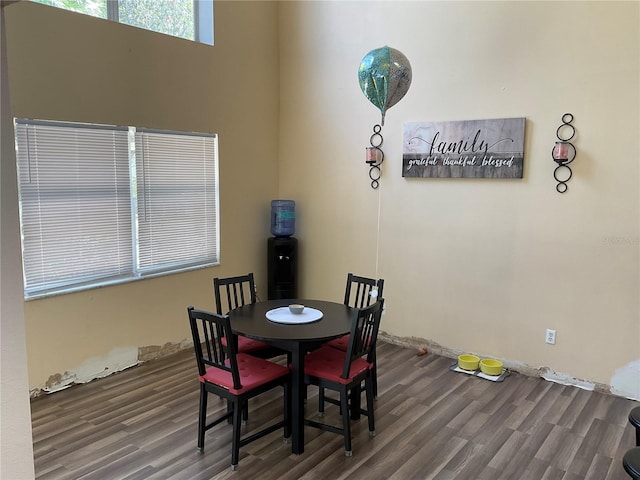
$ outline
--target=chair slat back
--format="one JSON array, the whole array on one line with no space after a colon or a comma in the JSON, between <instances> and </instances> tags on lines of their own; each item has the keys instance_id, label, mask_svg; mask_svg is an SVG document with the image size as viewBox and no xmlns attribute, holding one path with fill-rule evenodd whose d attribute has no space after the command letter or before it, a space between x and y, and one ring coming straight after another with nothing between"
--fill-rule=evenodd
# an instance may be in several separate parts
<instances>
[{"instance_id":1,"label":"chair slat back","mask_svg":"<svg viewBox=\"0 0 640 480\"><path fill-rule=\"evenodd\" d=\"M191 306L187 308L192 335L194 348L198 367L199 375L204 376L208 368L212 367L231 373L235 389L241 389L241 385L236 356L237 352L234 342L230 342L225 349L220 340L227 335L230 339L232 332L228 316L195 309Z\"/></svg>"},{"instance_id":2,"label":"chair slat back","mask_svg":"<svg viewBox=\"0 0 640 480\"><path fill-rule=\"evenodd\" d=\"M373 363L377 339L384 302L384 298L380 298L374 303L366 307L357 310L354 315L352 323L348 347L346 352L342 378L349 378L351 365L354 360L366 356L367 362Z\"/></svg>"},{"instance_id":3,"label":"chair slat back","mask_svg":"<svg viewBox=\"0 0 640 480\"><path fill-rule=\"evenodd\" d=\"M216 312L221 315L225 314L234 309L249 304L256 303L256 297L254 277L253 272L246 275L224 278L213 278L214 288L214 293L216 304Z\"/></svg>"},{"instance_id":4,"label":"chair slat back","mask_svg":"<svg viewBox=\"0 0 640 480\"><path fill-rule=\"evenodd\" d=\"M376 297L372 297L371 294L372 289L377 288L377 298L381 298L383 293L384 280L364 277L348 273L345 293L344 304L356 308L363 308L368 306L376 301Z\"/></svg>"}]
</instances>

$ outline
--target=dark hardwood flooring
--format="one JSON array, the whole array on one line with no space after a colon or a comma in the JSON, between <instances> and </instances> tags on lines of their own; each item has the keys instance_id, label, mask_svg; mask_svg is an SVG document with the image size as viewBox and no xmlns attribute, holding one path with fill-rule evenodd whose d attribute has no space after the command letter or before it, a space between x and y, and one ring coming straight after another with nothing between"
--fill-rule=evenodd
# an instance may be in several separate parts
<instances>
[{"instance_id":1,"label":"dark hardwood flooring","mask_svg":"<svg viewBox=\"0 0 640 480\"><path fill-rule=\"evenodd\" d=\"M621 463L624 452L634 446L635 434L626 416L639 402L553 383L513 372L503 383L492 382L448 370L453 360L431 354L419 358L414 350L382 342L378 348L379 397L376 401L376 437L369 437L366 418L353 423L353 457L345 457L342 437L306 426L306 449L303 455L291 455L290 444L284 444L280 430L241 449L238 471L230 471L231 426L223 423L206 433L205 454L196 452L198 393L195 358L189 350L87 384L75 386L31 401L36 477L40 479L104 479L113 480L161 479L184 480L211 479L308 479L561 480L628 480ZM277 389L250 402L249 421L244 431L255 429L281 414L281 389ZM317 408L317 389L310 387L306 416L314 416ZM338 408L328 404L324 420L338 422ZM210 413L225 408L224 402L210 395Z\"/></svg>"}]
</instances>

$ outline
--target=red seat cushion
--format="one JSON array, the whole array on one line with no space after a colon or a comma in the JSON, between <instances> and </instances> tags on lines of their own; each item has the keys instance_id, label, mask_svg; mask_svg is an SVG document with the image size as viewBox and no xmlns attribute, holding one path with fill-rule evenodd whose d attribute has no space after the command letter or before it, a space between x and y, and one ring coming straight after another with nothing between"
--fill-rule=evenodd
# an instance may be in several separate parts
<instances>
[{"instance_id":1,"label":"red seat cushion","mask_svg":"<svg viewBox=\"0 0 640 480\"><path fill-rule=\"evenodd\" d=\"M215 367L209 367L206 371L205 375L199 377L200 382L209 382L220 386L227 389L234 394L239 395L278 378L289 374L288 368L278 364L242 353L236 355L242 389L237 389L233 388L233 381L231 372L225 371ZM228 365L229 360L225 361Z\"/></svg>"},{"instance_id":2,"label":"red seat cushion","mask_svg":"<svg viewBox=\"0 0 640 480\"><path fill-rule=\"evenodd\" d=\"M271 346L267 343L252 339L242 336L238 336L238 342L237 353L246 353L254 351L259 350L265 349ZM221 342L226 348L227 344L226 337L221 338Z\"/></svg>"},{"instance_id":3,"label":"red seat cushion","mask_svg":"<svg viewBox=\"0 0 640 480\"><path fill-rule=\"evenodd\" d=\"M345 358L345 352L328 346L324 346L319 349L312 352L305 357L305 374L312 376L321 378L338 383L345 384L351 383L356 376L373 367L363 358L354 359L351 365L350 374L349 378L345 379L341 377L344 368Z\"/></svg>"},{"instance_id":4,"label":"red seat cushion","mask_svg":"<svg viewBox=\"0 0 640 480\"><path fill-rule=\"evenodd\" d=\"M346 352L348 348L348 346L350 339L350 334L347 334L327 342L326 342L325 346L326 345L336 349Z\"/></svg>"},{"instance_id":5,"label":"red seat cushion","mask_svg":"<svg viewBox=\"0 0 640 480\"><path fill-rule=\"evenodd\" d=\"M332 340L326 343L326 345L337 349L346 352L348 347L348 344L350 339L350 335L348 334L347 334Z\"/></svg>"}]
</instances>

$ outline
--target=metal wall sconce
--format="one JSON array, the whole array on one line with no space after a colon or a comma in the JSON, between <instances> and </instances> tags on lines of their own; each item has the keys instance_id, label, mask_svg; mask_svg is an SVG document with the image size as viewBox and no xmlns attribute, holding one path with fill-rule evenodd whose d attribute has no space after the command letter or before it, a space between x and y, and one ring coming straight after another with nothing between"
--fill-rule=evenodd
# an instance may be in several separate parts
<instances>
[{"instance_id":1,"label":"metal wall sconce","mask_svg":"<svg viewBox=\"0 0 640 480\"><path fill-rule=\"evenodd\" d=\"M373 189L377 189L379 185L379 180L381 176L381 170L380 166L384 160L384 153L381 148L380 148L383 142L383 138L381 134L381 125L376 124L373 129L374 133L370 136L370 147L366 147L366 162L369 166L369 176L371 180L371 186Z\"/></svg>"},{"instance_id":2,"label":"metal wall sconce","mask_svg":"<svg viewBox=\"0 0 640 480\"><path fill-rule=\"evenodd\" d=\"M568 189L567 182L572 178L572 171L569 165L575 159L577 151L575 147L570 141L575 135L575 129L571 123L575 117L570 113L565 113L562 117L562 124L557 128L556 135L558 139L552 151L552 158L558 164L554 171L554 178L557 182L556 189L559 193L565 193Z\"/></svg>"}]
</instances>

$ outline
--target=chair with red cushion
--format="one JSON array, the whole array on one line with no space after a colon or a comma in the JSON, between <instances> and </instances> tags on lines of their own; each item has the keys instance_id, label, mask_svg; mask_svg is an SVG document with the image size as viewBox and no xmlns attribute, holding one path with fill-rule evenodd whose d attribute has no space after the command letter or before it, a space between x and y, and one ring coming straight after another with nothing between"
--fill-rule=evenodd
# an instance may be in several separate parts
<instances>
[{"instance_id":1,"label":"chair with red cushion","mask_svg":"<svg viewBox=\"0 0 640 480\"><path fill-rule=\"evenodd\" d=\"M213 281L216 306L216 312L220 315L226 315L229 311L248 304L256 303L257 298L253 272L245 275L225 278L214 278ZM236 350L240 353L248 353L261 358L272 358L285 352L267 343L241 336L233 335L233 338L236 343ZM227 339L223 337L222 342L224 347L227 343Z\"/></svg>"},{"instance_id":2,"label":"chair with red cushion","mask_svg":"<svg viewBox=\"0 0 640 480\"><path fill-rule=\"evenodd\" d=\"M382 297L384 283L384 279L375 279L359 276L349 273L347 277L347 281L345 289L345 293L344 304L357 308L363 308L375 302L378 299L375 297ZM372 293L377 290L377 293Z\"/></svg>"},{"instance_id":3,"label":"chair with red cushion","mask_svg":"<svg viewBox=\"0 0 640 480\"><path fill-rule=\"evenodd\" d=\"M339 350L325 345L305 356L305 384L318 386L319 390L330 389L338 392L342 418L342 428L306 419L305 424L344 436L345 455L351 456L352 450L351 445L350 416L350 409L358 409L357 414L367 415L370 436L375 435L374 409L374 354L384 301L381 297L376 303L356 311L353 318L349 341L346 351ZM359 400L361 385L364 380L366 395L366 410L360 409ZM353 400L350 406L349 399L351 394L356 394L358 401Z\"/></svg>"},{"instance_id":4,"label":"chair with red cushion","mask_svg":"<svg viewBox=\"0 0 640 480\"><path fill-rule=\"evenodd\" d=\"M378 297L382 297L384 283L384 279L374 279L355 275L351 273L348 273L345 291L344 304L356 308L363 308L376 301ZM349 335L345 335L336 339L327 342L327 345L346 352L349 340ZM374 366L374 397L377 397L377 364L375 350L373 362ZM320 411L323 411L322 401L324 396L322 391L320 391L319 399L320 403Z\"/></svg>"},{"instance_id":5,"label":"chair with red cushion","mask_svg":"<svg viewBox=\"0 0 640 480\"><path fill-rule=\"evenodd\" d=\"M281 428L284 428L284 439L290 438L289 413L289 396L290 376L288 368L270 361L242 353L237 353L233 341L224 348L220 340L232 334L229 317L188 307L188 313L198 368L200 387L200 396L197 446L200 451L204 451L205 432L224 421L230 419L233 427L231 465L232 470L236 470L239 459L239 448ZM247 408L248 400L278 386L284 387L284 419L244 438L241 435L242 412ZM209 393L215 394L227 400L229 409L223 414L207 424L207 402Z\"/></svg>"}]
</instances>

